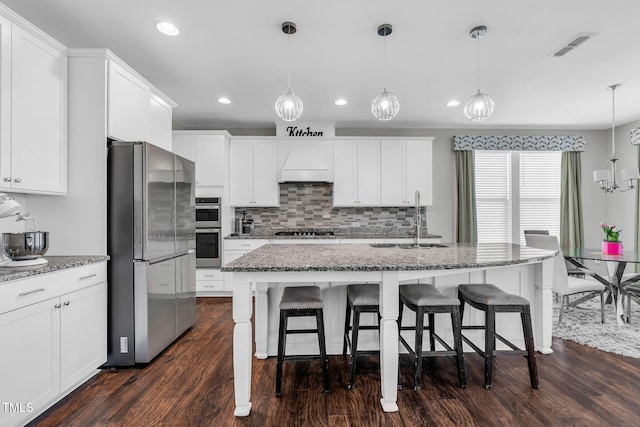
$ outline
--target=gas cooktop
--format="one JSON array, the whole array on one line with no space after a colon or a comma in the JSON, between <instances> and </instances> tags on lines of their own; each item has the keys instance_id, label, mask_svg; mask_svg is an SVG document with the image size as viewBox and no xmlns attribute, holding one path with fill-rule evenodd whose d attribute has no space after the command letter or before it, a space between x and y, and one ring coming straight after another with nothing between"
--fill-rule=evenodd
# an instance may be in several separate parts
<instances>
[{"instance_id":1,"label":"gas cooktop","mask_svg":"<svg viewBox=\"0 0 640 427\"><path fill-rule=\"evenodd\" d=\"M275 233L276 236L334 236L334 231L325 231L303 230L299 230L297 231L280 231Z\"/></svg>"}]
</instances>

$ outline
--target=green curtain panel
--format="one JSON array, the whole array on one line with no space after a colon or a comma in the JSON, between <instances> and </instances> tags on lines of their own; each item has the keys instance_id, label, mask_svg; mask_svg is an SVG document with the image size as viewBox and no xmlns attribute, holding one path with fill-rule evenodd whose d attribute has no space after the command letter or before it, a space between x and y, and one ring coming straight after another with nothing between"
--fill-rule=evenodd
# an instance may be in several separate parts
<instances>
[{"instance_id":1,"label":"green curtain panel","mask_svg":"<svg viewBox=\"0 0 640 427\"><path fill-rule=\"evenodd\" d=\"M634 240L634 251L638 252L640 248L640 185L636 189L635 219ZM640 146L637 146L636 150L637 152L637 164L640 169ZM636 263L634 264L636 273L640 272L640 264Z\"/></svg>"},{"instance_id":2,"label":"green curtain panel","mask_svg":"<svg viewBox=\"0 0 640 427\"><path fill-rule=\"evenodd\" d=\"M584 242L583 217L582 212L581 189L581 161L580 152L574 151L563 151L561 157L561 185L560 208L560 243L562 247L571 248L575 248L582 247Z\"/></svg>"},{"instance_id":3,"label":"green curtain panel","mask_svg":"<svg viewBox=\"0 0 640 427\"><path fill-rule=\"evenodd\" d=\"M477 237L476 195L475 190L475 158L474 151L454 151L454 174L456 182L454 188L456 193L454 196L455 209L454 207L454 227L455 225L454 235L456 242L464 242L477 243Z\"/></svg>"}]
</instances>

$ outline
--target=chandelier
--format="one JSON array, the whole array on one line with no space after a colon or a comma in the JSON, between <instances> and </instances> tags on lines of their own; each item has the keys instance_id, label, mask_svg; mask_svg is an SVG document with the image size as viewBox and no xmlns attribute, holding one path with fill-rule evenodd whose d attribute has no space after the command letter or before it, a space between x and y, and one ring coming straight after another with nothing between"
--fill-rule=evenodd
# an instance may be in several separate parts
<instances>
[{"instance_id":1,"label":"chandelier","mask_svg":"<svg viewBox=\"0 0 640 427\"><path fill-rule=\"evenodd\" d=\"M477 83L478 88L477 93L469 98L466 103L464 109L465 116L471 121L482 121L488 118L492 114L494 107L494 100L487 94L481 93L479 88L480 86L480 38L486 34L487 30L486 26L479 26L473 28L470 32L470 37L477 39Z\"/></svg>"},{"instance_id":2,"label":"chandelier","mask_svg":"<svg viewBox=\"0 0 640 427\"><path fill-rule=\"evenodd\" d=\"M378 120L385 121L393 119L398 113L400 107L397 96L389 92L384 88L383 92L377 95L372 102L371 109L372 113ZM378 27L377 32L378 35L384 37L384 48L383 67L386 72L386 37L392 33L392 28L391 24L383 24Z\"/></svg>"},{"instance_id":3,"label":"chandelier","mask_svg":"<svg viewBox=\"0 0 640 427\"><path fill-rule=\"evenodd\" d=\"M289 22L284 22L282 25L282 31L286 34L288 34L288 55L287 53L288 61L288 90L277 99L275 105L275 110L278 116L285 121L294 121L298 119L302 113L303 109L303 104L300 98L291 91L290 76L290 42L291 34L295 34L297 30L295 23Z\"/></svg>"},{"instance_id":4,"label":"chandelier","mask_svg":"<svg viewBox=\"0 0 640 427\"><path fill-rule=\"evenodd\" d=\"M611 164L610 169L600 170L594 171L594 181L598 183L601 189L606 193L611 193L618 189L622 192L634 189L640 176L637 167L632 169L623 169L620 171L622 181L627 182L625 190L621 188L617 181L617 174L616 163L618 159L616 156L615 131L615 89L621 85L619 83L608 87L611 91L612 97L612 123L611 134L612 152L611 156L608 160Z\"/></svg>"}]
</instances>

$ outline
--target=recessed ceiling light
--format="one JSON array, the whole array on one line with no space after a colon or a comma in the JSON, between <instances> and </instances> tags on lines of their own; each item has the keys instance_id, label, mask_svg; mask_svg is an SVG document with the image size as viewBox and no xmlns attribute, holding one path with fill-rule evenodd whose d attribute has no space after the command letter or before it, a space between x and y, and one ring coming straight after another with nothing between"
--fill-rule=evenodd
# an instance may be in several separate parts
<instances>
[{"instance_id":1,"label":"recessed ceiling light","mask_svg":"<svg viewBox=\"0 0 640 427\"><path fill-rule=\"evenodd\" d=\"M347 100L341 98L334 101L335 105L342 106L346 105L347 104Z\"/></svg>"},{"instance_id":2,"label":"recessed ceiling light","mask_svg":"<svg viewBox=\"0 0 640 427\"><path fill-rule=\"evenodd\" d=\"M445 104L449 107L454 107L459 105L460 103L460 101L456 100L451 100Z\"/></svg>"},{"instance_id":3,"label":"recessed ceiling light","mask_svg":"<svg viewBox=\"0 0 640 427\"><path fill-rule=\"evenodd\" d=\"M230 104L231 102L231 100L225 97L219 97L217 101L222 104Z\"/></svg>"},{"instance_id":4,"label":"recessed ceiling light","mask_svg":"<svg viewBox=\"0 0 640 427\"><path fill-rule=\"evenodd\" d=\"M172 36L176 36L180 33L179 29L174 25L172 23L166 22L159 22L156 27L161 32L166 35Z\"/></svg>"}]
</instances>

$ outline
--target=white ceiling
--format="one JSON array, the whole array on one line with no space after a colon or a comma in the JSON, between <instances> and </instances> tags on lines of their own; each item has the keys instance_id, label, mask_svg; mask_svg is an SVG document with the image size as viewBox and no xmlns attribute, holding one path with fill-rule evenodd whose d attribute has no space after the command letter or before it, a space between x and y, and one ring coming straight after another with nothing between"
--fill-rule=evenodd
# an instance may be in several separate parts
<instances>
[{"instance_id":1,"label":"white ceiling","mask_svg":"<svg viewBox=\"0 0 640 427\"><path fill-rule=\"evenodd\" d=\"M292 90L304 101L304 111L299 121L335 121L337 127L434 128L506 128L603 129L611 126L611 98L607 85L623 83L616 93L616 123L621 124L640 119L640 54L638 32L640 0L474 0L436 1L414 0L326 0L322 1L266 0L211 1L205 0L3 0L6 5L69 47L98 47L110 49L177 103L173 119L185 128L204 129L272 128L276 119L273 102L287 89L287 36L281 30L282 21L295 21L298 31L290 40ZM489 33L480 40L481 64L481 90L495 98L495 113L483 123L470 123L463 115L464 100L476 92L476 40L469 37L471 27L486 24ZM370 102L385 87L398 96L402 108L393 121L379 122L371 115ZM549 56L580 33L597 33L594 37L560 59ZM154 28L161 19L175 23L182 31L178 37L166 37ZM386 74L383 65L384 39L376 34L378 25L392 23L394 32L386 39ZM222 105L215 102L220 95L231 98L231 105ZM350 102L341 108L334 105L334 99L344 97ZM454 108L444 106L453 97L463 102Z\"/></svg>"}]
</instances>

